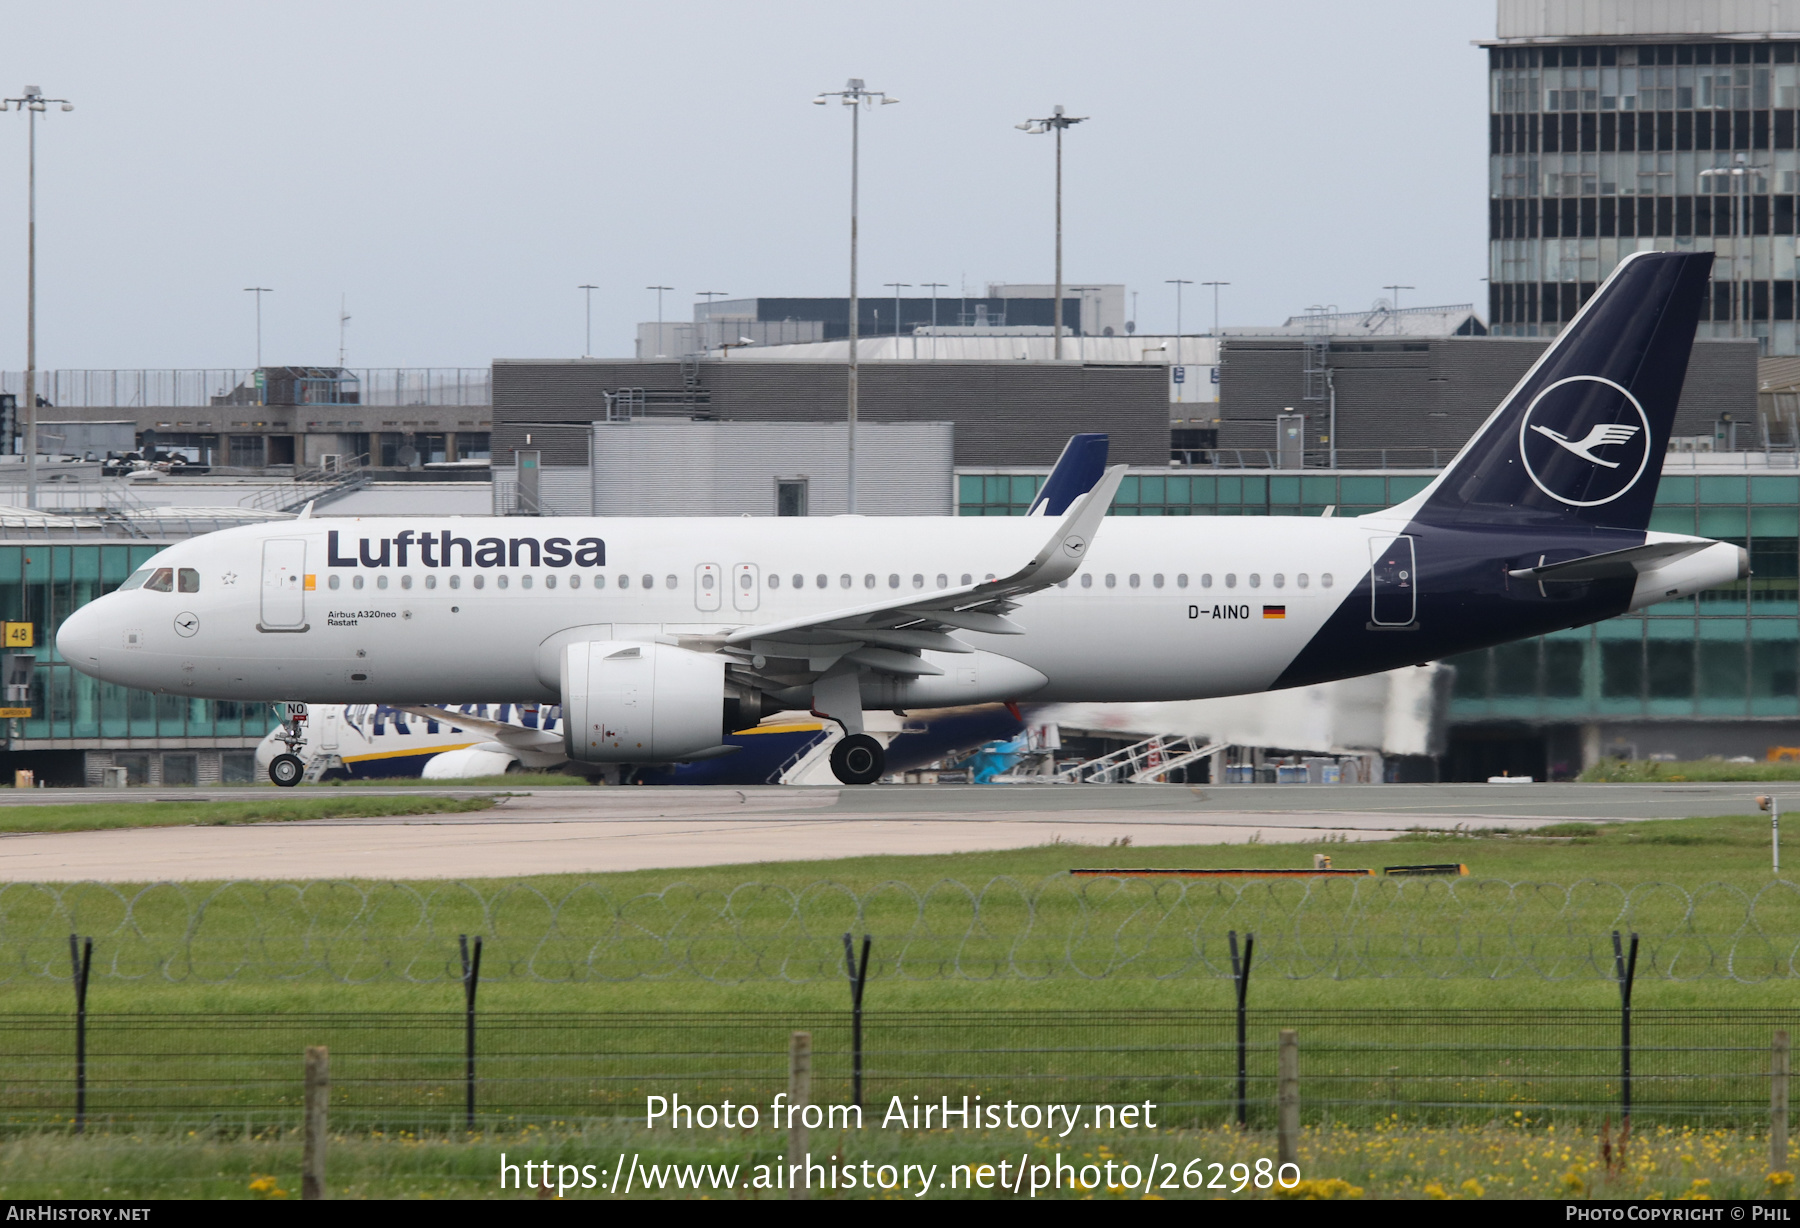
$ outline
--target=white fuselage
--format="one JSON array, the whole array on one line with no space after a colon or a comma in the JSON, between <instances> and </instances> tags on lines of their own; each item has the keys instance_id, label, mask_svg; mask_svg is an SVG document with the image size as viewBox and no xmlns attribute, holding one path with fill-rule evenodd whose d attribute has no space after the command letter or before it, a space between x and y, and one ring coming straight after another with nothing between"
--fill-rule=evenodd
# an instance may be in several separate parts
<instances>
[{"instance_id":1,"label":"white fuselage","mask_svg":"<svg viewBox=\"0 0 1800 1228\"><path fill-rule=\"evenodd\" d=\"M60 649L75 667L127 686L213 698L402 703L556 701L561 643L717 634L1009 573L1034 554L1051 526L1039 518L834 518L729 519L315 519L226 530L171 547L144 566L197 572L192 592L135 589L107 595L72 615L60 632ZM990 694L967 654L925 653L953 679L968 675L970 700L1149 701L1217 696L1265 690L1369 571L1370 555L1405 525L1385 518L1107 518L1080 572L1063 584L1026 597L1012 616L1024 635L958 634L968 645L1022 663L1047 678L1020 694ZM575 545L603 541L604 565L579 565Z\"/></svg>"}]
</instances>

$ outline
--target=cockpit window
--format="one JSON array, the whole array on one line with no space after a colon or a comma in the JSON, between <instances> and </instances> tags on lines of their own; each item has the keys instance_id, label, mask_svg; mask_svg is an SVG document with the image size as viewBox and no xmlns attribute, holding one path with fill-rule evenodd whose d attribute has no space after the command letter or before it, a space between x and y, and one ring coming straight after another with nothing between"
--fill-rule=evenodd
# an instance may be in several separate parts
<instances>
[{"instance_id":1,"label":"cockpit window","mask_svg":"<svg viewBox=\"0 0 1800 1228\"><path fill-rule=\"evenodd\" d=\"M145 568L132 573L120 587L119 591L129 591L142 587L153 574L153 569Z\"/></svg>"},{"instance_id":2,"label":"cockpit window","mask_svg":"<svg viewBox=\"0 0 1800 1228\"><path fill-rule=\"evenodd\" d=\"M155 570L144 586L145 590L159 592L174 592L174 568L160 568Z\"/></svg>"},{"instance_id":3,"label":"cockpit window","mask_svg":"<svg viewBox=\"0 0 1800 1228\"><path fill-rule=\"evenodd\" d=\"M180 568L178 574L178 581L179 591L185 593L199 592L200 587L200 579L197 570L188 568Z\"/></svg>"}]
</instances>

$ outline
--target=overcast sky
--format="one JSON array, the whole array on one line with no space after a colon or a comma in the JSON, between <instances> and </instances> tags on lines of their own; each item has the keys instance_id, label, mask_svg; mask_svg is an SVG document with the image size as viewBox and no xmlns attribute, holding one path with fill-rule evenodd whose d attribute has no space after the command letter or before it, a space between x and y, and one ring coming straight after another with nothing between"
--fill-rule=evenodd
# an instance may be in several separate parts
<instances>
[{"instance_id":1,"label":"overcast sky","mask_svg":"<svg viewBox=\"0 0 1800 1228\"><path fill-rule=\"evenodd\" d=\"M256 345L251 285L274 287L264 304L264 359L273 364L335 361L340 294L348 302L350 366L482 366L495 357L572 357L583 352L583 283L593 283L593 352L629 356L636 322L655 318L654 283L668 284L667 317L690 318L694 294L839 295L846 293L849 118L809 100L855 75L903 100L864 116L862 284L938 281L979 294L987 282L1052 278L1052 141L1012 127L1059 104L1090 119L1067 136L1065 264L1069 284L1123 282L1137 292L1140 332L1174 327L1173 277L1224 281L1223 324L1275 323L1315 302L1360 309L1403 282L1402 305L1476 301L1485 316L1485 55L1470 42L1493 34L1492 0L1343 2L913 3L406 3L394 1L56 3L8 6L0 86L11 97L27 82L78 104L69 115L52 108L39 128L39 366L47 368L250 366ZM26 121L0 115L0 367L22 368L25 346ZM1183 317L1190 331L1210 324L1210 299L1193 287Z\"/></svg>"}]
</instances>

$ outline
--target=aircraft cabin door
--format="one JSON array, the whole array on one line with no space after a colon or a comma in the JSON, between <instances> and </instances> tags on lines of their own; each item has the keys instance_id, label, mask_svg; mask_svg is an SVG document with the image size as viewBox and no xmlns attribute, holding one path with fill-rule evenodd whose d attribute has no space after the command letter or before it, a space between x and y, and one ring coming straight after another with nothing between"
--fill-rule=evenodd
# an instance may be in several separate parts
<instances>
[{"instance_id":1,"label":"aircraft cabin door","mask_svg":"<svg viewBox=\"0 0 1800 1228\"><path fill-rule=\"evenodd\" d=\"M696 566L694 590L696 606L699 611L718 611L721 607L723 580L723 574L719 565L711 563L704 563Z\"/></svg>"},{"instance_id":2,"label":"aircraft cabin door","mask_svg":"<svg viewBox=\"0 0 1800 1228\"><path fill-rule=\"evenodd\" d=\"M1416 561L1413 536L1401 535L1384 542L1377 540L1370 541L1372 594L1371 625L1383 627L1401 627L1414 625L1417 615Z\"/></svg>"},{"instance_id":3,"label":"aircraft cabin door","mask_svg":"<svg viewBox=\"0 0 1800 1228\"><path fill-rule=\"evenodd\" d=\"M732 578L732 589L735 608L740 611L753 611L758 608L760 593L760 579L758 566L754 564L741 563L734 566Z\"/></svg>"},{"instance_id":4,"label":"aircraft cabin door","mask_svg":"<svg viewBox=\"0 0 1800 1228\"><path fill-rule=\"evenodd\" d=\"M306 542L302 539L273 539L264 543L259 631L307 631L304 609Z\"/></svg>"}]
</instances>

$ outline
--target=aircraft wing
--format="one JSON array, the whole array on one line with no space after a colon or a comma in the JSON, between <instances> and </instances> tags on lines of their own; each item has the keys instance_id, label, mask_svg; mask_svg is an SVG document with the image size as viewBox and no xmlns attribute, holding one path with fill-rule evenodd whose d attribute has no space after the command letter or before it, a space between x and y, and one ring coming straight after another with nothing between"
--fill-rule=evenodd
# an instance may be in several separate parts
<instances>
[{"instance_id":1,"label":"aircraft wing","mask_svg":"<svg viewBox=\"0 0 1800 1228\"><path fill-rule=\"evenodd\" d=\"M951 634L960 629L996 634L1021 634L1024 629L1005 616L1016 608L1016 599L1064 581L1078 570L1128 467L1121 465L1107 469L1093 488L1072 502L1036 555L1012 574L975 584L923 592L807 617L749 627L718 637L682 637L694 647L724 652L759 674L794 681L823 672L841 660L901 675L941 674L943 670L918 656L923 649L964 654L974 650Z\"/></svg>"},{"instance_id":2,"label":"aircraft wing","mask_svg":"<svg viewBox=\"0 0 1800 1228\"><path fill-rule=\"evenodd\" d=\"M398 705L398 709L425 719L485 733L504 745L518 749L543 750L562 748L563 735L462 713L451 709L424 705Z\"/></svg>"}]
</instances>

